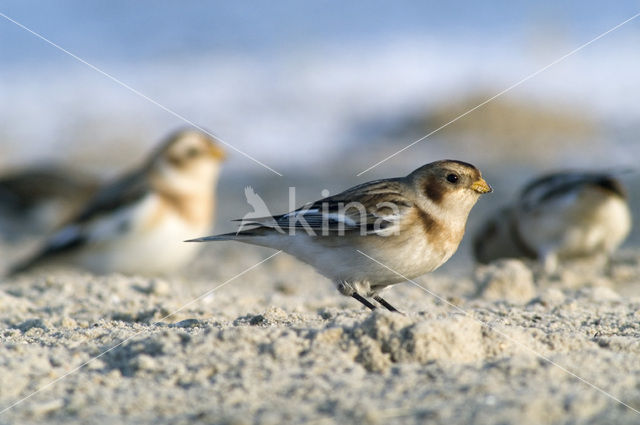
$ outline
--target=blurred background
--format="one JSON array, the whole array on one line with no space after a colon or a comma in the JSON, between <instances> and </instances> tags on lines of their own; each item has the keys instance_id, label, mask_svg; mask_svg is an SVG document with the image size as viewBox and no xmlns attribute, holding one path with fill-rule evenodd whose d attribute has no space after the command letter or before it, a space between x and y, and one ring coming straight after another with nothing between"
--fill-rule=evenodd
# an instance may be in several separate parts
<instances>
[{"instance_id":1,"label":"blurred background","mask_svg":"<svg viewBox=\"0 0 640 425\"><path fill-rule=\"evenodd\" d=\"M469 231L516 192L524 182L539 172L563 168L636 169L640 151L637 136L640 132L640 18L625 25L502 96L363 175L357 174L639 12L636 0L604 4L594 1L552 2L318 1L314 2L280 1L226 2L114 1L106 2L1 0L0 11L169 109L217 135L284 175L277 175L232 150L220 181L217 231L236 229L229 221L250 211L242 189L251 184L276 212L288 210L288 186L297 187L297 205L319 198L322 188L335 193L349 186L377 178L403 175L428 162L448 156L477 164L495 189L472 213ZM87 175L86 181L107 179L141 162L162 137L187 123L0 16L0 175L31 166L58 164ZM637 200L637 172L621 177ZM452 268L469 258L468 236L458 260L447 265ZM638 242L637 231L628 243Z\"/></svg>"}]
</instances>

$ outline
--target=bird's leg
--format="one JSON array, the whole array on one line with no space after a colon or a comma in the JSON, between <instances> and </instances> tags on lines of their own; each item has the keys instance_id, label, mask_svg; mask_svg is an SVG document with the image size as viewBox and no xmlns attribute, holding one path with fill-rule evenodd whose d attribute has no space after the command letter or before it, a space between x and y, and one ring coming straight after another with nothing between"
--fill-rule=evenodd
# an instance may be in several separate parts
<instances>
[{"instance_id":1,"label":"bird's leg","mask_svg":"<svg viewBox=\"0 0 640 425\"><path fill-rule=\"evenodd\" d=\"M612 253L609 253L605 254L605 264L603 268L604 272L605 275L611 278L614 278L615 268L614 262L613 258Z\"/></svg>"},{"instance_id":2,"label":"bird's leg","mask_svg":"<svg viewBox=\"0 0 640 425\"><path fill-rule=\"evenodd\" d=\"M340 293L346 296L350 296L357 300L369 309L374 310L376 309L376 306L369 301L358 293L356 288L355 288L353 283L341 280L336 282L336 287Z\"/></svg>"},{"instance_id":3,"label":"bird's leg","mask_svg":"<svg viewBox=\"0 0 640 425\"><path fill-rule=\"evenodd\" d=\"M365 298L358 294L358 293L355 292L351 294L352 297L357 300L361 303L367 307L372 310L376 310L376 306L374 305L369 301Z\"/></svg>"},{"instance_id":4,"label":"bird's leg","mask_svg":"<svg viewBox=\"0 0 640 425\"><path fill-rule=\"evenodd\" d=\"M373 299L379 303L388 310L392 312L402 313L397 309L381 297L379 295L375 295L374 297L373 295Z\"/></svg>"},{"instance_id":5,"label":"bird's leg","mask_svg":"<svg viewBox=\"0 0 640 425\"><path fill-rule=\"evenodd\" d=\"M554 249L550 247L539 250L538 257L541 262L543 266L544 272L548 275L552 275L558 271L558 257Z\"/></svg>"}]
</instances>

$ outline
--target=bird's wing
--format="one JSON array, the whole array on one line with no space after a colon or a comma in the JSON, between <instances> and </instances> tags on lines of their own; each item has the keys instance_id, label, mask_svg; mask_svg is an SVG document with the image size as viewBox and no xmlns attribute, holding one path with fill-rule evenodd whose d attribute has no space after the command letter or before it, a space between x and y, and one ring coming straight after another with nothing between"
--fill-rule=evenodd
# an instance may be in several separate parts
<instances>
[{"instance_id":1,"label":"bird's wing","mask_svg":"<svg viewBox=\"0 0 640 425\"><path fill-rule=\"evenodd\" d=\"M249 222L264 227L270 227L283 232L294 229L308 229L329 232L364 230L368 233L377 233L387 231L402 219L414 205L409 195L405 184L398 180L379 180L354 187L336 195L315 202L288 213L272 217L252 218Z\"/></svg>"},{"instance_id":2,"label":"bird's wing","mask_svg":"<svg viewBox=\"0 0 640 425\"><path fill-rule=\"evenodd\" d=\"M529 183L523 190L520 196L520 207L525 211L529 211L535 209L545 203L576 193L586 186L598 186L615 194L622 197L626 197L625 191L619 181L609 173L589 172L559 172L543 176Z\"/></svg>"},{"instance_id":3,"label":"bird's wing","mask_svg":"<svg viewBox=\"0 0 640 425\"><path fill-rule=\"evenodd\" d=\"M127 174L109 184L105 185L89 202L85 208L70 222L73 223L84 223L95 219L97 216L111 213L120 208L124 208L137 202L147 195L150 190L149 182L147 178L146 170L141 170Z\"/></svg>"}]
</instances>

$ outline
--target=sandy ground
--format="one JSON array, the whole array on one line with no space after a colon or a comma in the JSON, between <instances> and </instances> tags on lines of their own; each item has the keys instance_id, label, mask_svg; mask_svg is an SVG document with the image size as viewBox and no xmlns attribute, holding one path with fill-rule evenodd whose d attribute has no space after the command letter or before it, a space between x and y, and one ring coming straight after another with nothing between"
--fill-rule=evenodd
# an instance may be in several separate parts
<instances>
[{"instance_id":1,"label":"sandy ground","mask_svg":"<svg viewBox=\"0 0 640 425\"><path fill-rule=\"evenodd\" d=\"M0 423L100 424L111 423L212 423L216 424L351 423L444 423L509 424L640 423L640 378L640 251L621 252L607 275L580 264L562 269L557 276L544 277L526 264L513 260L482 268L465 277L439 272L416 280L424 289L407 282L388 290L387 299L408 313L368 312L353 300L340 296L325 278L283 253L239 276L233 278L275 252L226 242L208 246L186 274L162 279L115 275L93 276L73 269L25 275L0 283L0 405Z\"/></svg>"}]
</instances>

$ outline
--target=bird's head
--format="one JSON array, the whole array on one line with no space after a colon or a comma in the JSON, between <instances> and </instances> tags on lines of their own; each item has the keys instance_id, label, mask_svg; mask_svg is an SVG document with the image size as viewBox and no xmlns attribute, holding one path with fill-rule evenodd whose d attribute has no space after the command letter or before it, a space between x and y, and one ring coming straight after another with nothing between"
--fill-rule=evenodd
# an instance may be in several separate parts
<instances>
[{"instance_id":1,"label":"bird's head","mask_svg":"<svg viewBox=\"0 0 640 425\"><path fill-rule=\"evenodd\" d=\"M441 160L423 166L414 171L407 177L415 189L418 206L435 217L448 220L461 220L465 222L470 211L481 195L493 191L490 185L483 179L480 171L474 166L465 162L454 160Z\"/></svg>"},{"instance_id":2,"label":"bird's head","mask_svg":"<svg viewBox=\"0 0 640 425\"><path fill-rule=\"evenodd\" d=\"M195 130L188 129L176 132L169 136L152 158L150 166L153 179L167 189L184 193L202 190L212 190L219 174L221 162L225 160L226 154L217 141L206 134Z\"/></svg>"}]
</instances>

